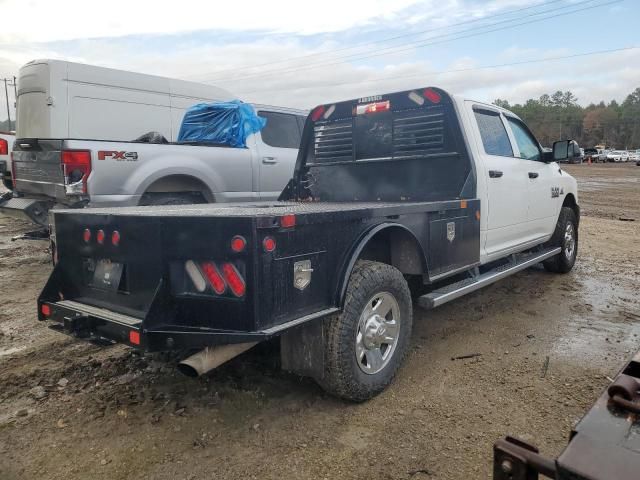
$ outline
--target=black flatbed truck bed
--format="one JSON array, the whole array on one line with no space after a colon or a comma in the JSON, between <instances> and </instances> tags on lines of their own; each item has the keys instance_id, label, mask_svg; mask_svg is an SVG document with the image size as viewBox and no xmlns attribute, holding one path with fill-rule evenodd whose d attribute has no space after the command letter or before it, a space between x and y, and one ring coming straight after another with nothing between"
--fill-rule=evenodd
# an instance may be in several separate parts
<instances>
[{"instance_id":1,"label":"black flatbed truck bed","mask_svg":"<svg viewBox=\"0 0 640 480\"><path fill-rule=\"evenodd\" d=\"M283 368L314 377L327 391L352 400L364 400L382 391L392 379L408 347L412 323L411 284L427 291L419 303L430 308L560 253L560 247L539 247L504 259L496 265L480 265L480 221L483 208L477 194L476 167L453 99L443 90L427 88L318 106L307 118L294 174L278 202L239 204L71 210L54 212L53 240L58 262L38 301L40 319L67 333L98 341L121 342L146 351L202 349L197 361L208 365L208 349L222 345L248 345L280 335Z\"/></svg>"}]
</instances>

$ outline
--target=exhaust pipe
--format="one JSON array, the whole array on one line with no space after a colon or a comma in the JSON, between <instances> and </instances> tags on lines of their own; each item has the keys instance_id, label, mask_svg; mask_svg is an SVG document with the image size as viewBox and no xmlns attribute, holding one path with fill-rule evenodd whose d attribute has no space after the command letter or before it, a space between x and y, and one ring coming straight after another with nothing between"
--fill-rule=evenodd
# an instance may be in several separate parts
<instances>
[{"instance_id":1,"label":"exhaust pipe","mask_svg":"<svg viewBox=\"0 0 640 480\"><path fill-rule=\"evenodd\" d=\"M177 367L180 372L189 377L197 377L206 373L255 346L259 342L249 342L245 343L231 344L212 347L208 347L201 351L179 362Z\"/></svg>"}]
</instances>

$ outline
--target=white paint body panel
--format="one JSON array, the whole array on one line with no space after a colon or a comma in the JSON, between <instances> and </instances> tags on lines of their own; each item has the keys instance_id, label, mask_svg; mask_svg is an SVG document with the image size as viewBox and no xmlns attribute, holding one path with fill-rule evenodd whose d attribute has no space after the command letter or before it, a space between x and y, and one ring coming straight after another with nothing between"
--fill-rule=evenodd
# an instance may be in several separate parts
<instances>
[{"instance_id":1,"label":"white paint body panel","mask_svg":"<svg viewBox=\"0 0 640 480\"><path fill-rule=\"evenodd\" d=\"M516 115L509 111L496 106L455 96L454 101L475 167L477 178L477 196L481 202L480 262L484 264L546 242L553 234L561 206L566 196L571 193L578 204L577 182L572 176L562 170L556 162L548 163L517 158L519 150L505 116L509 116L520 120ZM500 113L512 146L514 157L503 157L486 154L473 110L474 106ZM498 170L503 172L503 177L490 179L489 170ZM562 193L557 197L552 197L551 191L552 187L558 187ZM539 173L537 178L529 178L529 172Z\"/></svg>"}]
</instances>

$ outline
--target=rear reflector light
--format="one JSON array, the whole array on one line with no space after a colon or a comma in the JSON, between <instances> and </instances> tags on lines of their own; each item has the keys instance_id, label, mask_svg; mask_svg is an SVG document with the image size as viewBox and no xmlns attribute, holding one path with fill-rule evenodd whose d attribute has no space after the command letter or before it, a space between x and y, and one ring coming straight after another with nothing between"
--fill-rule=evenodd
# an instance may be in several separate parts
<instances>
[{"instance_id":1,"label":"rear reflector light","mask_svg":"<svg viewBox=\"0 0 640 480\"><path fill-rule=\"evenodd\" d=\"M421 106L425 103L425 99L417 93L413 91L409 93L408 97L415 103Z\"/></svg>"},{"instance_id":2,"label":"rear reflector light","mask_svg":"<svg viewBox=\"0 0 640 480\"><path fill-rule=\"evenodd\" d=\"M8 155L8 142L4 139L0 139L0 155Z\"/></svg>"},{"instance_id":3,"label":"rear reflector light","mask_svg":"<svg viewBox=\"0 0 640 480\"><path fill-rule=\"evenodd\" d=\"M246 241L244 237L238 235L234 237L233 236L231 243L231 248L233 252L239 253L243 251L245 249L246 245Z\"/></svg>"},{"instance_id":4,"label":"rear reflector light","mask_svg":"<svg viewBox=\"0 0 640 480\"><path fill-rule=\"evenodd\" d=\"M369 114L377 113L391 110L390 100L386 101L376 102L364 105L358 105L356 108L356 115Z\"/></svg>"},{"instance_id":5,"label":"rear reflector light","mask_svg":"<svg viewBox=\"0 0 640 480\"><path fill-rule=\"evenodd\" d=\"M226 285L224 280L221 275L216 265L212 262L205 262L201 264L202 270L208 279L211 286L215 293L219 295L223 294L226 289Z\"/></svg>"},{"instance_id":6,"label":"rear reflector light","mask_svg":"<svg viewBox=\"0 0 640 480\"><path fill-rule=\"evenodd\" d=\"M103 244L105 239L105 233L102 229L97 232L96 239L99 244Z\"/></svg>"},{"instance_id":7,"label":"rear reflector light","mask_svg":"<svg viewBox=\"0 0 640 480\"><path fill-rule=\"evenodd\" d=\"M274 251L276 247L276 243L274 239L271 237L265 237L263 241L263 247L266 252L270 252Z\"/></svg>"},{"instance_id":8,"label":"rear reflector light","mask_svg":"<svg viewBox=\"0 0 640 480\"><path fill-rule=\"evenodd\" d=\"M111 241L113 246L119 246L121 238L121 236L118 231L114 231L111 236Z\"/></svg>"},{"instance_id":9,"label":"rear reflector light","mask_svg":"<svg viewBox=\"0 0 640 480\"><path fill-rule=\"evenodd\" d=\"M92 235L90 230L89 229L85 229L83 232L83 239L85 243L89 243Z\"/></svg>"},{"instance_id":10,"label":"rear reflector light","mask_svg":"<svg viewBox=\"0 0 640 480\"><path fill-rule=\"evenodd\" d=\"M322 105L320 105L313 110L311 114L311 118L314 122L315 121L319 120L322 115L323 115L325 111L325 107Z\"/></svg>"},{"instance_id":11,"label":"rear reflector light","mask_svg":"<svg viewBox=\"0 0 640 480\"><path fill-rule=\"evenodd\" d=\"M90 151L84 150L67 150L62 152L62 163L65 180L65 192L68 194L82 194L87 193L87 180L91 171L91 156Z\"/></svg>"},{"instance_id":12,"label":"rear reflector light","mask_svg":"<svg viewBox=\"0 0 640 480\"><path fill-rule=\"evenodd\" d=\"M188 260L185 264L185 270L195 287L197 291L201 293L205 291L206 287L206 281L196 264L192 260Z\"/></svg>"},{"instance_id":13,"label":"rear reflector light","mask_svg":"<svg viewBox=\"0 0 640 480\"><path fill-rule=\"evenodd\" d=\"M244 295L246 291L246 286L244 280L241 276L237 270L233 265L229 263L225 263L222 268L224 277L232 292L238 297L240 297Z\"/></svg>"},{"instance_id":14,"label":"rear reflector light","mask_svg":"<svg viewBox=\"0 0 640 480\"><path fill-rule=\"evenodd\" d=\"M140 345L140 333L137 331L131 330L129 333L129 339L130 343L136 345Z\"/></svg>"},{"instance_id":15,"label":"rear reflector light","mask_svg":"<svg viewBox=\"0 0 640 480\"><path fill-rule=\"evenodd\" d=\"M47 304L42 304L41 307L41 312L43 316L47 317L51 315L51 307Z\"/></svg>"},{"instance_id":16,"label":"rear reflector light","mask_svg":"<svg viewBox=\"0 0 640 480\"><path fill-rule=\"evenodd\" d=\"M295 226L296 222L296 218L294 214L288 214L281 217L280 224L282 228L290 228Z\"/></svg>"},{"instance_id":17,"label":"rear reflector light","mask_svg":"<svg viewBox=\"0 0 640 480\"><path fill-rule=\"evenodd\" d=\"M429 100L433 103L440 103L441 99L441 97L437 92L430 88L427 88L423 93L424 97Z\"/></svg>"}]
</instances>

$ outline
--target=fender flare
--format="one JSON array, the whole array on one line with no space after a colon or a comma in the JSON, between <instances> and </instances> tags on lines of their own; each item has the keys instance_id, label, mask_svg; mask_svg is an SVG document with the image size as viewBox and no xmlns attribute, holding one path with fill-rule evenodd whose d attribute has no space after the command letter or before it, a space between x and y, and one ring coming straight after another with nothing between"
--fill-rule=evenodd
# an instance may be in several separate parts
<instances>
[{"instance_id":1,"label":"fender flare","mask_svg":"<svg viewBox=\"0 0 640 480\"><path fill-rule=\"evenodd\" d=\"M336 302L338 307L342 309L344 304L348 282L356 262L362 252L371 239L381 232L393 228L398 228L408 233L416 243L419 249L422 265L423 274L428 272L426 256L420 242L413 232L407 227L398 223L385 222L374 226L362 234L353 244L348 257L341 268L340 272L338 276L339 280L338 288L336 294Z\"/></svg>"}]
</instances>

